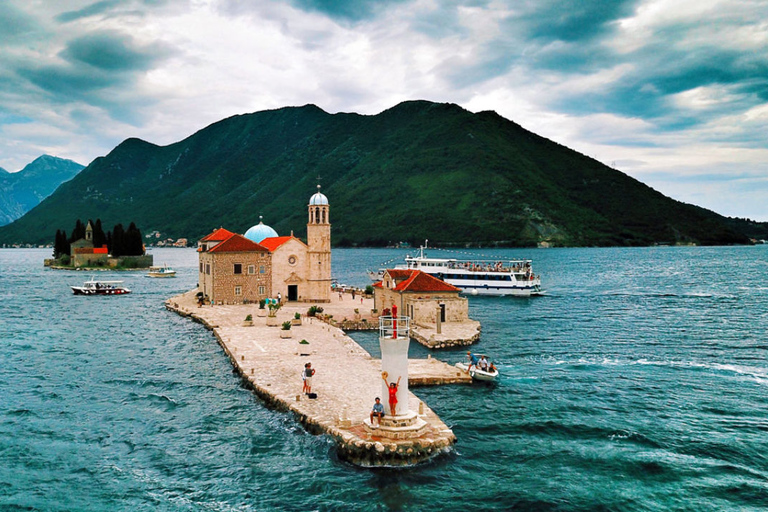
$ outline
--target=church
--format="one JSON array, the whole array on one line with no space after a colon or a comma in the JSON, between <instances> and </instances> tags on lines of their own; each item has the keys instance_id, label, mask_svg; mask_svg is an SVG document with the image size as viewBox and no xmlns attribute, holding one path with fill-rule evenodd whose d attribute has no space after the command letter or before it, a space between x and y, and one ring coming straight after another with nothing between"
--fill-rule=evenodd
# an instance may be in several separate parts
<instances>
[{"instance_id":1,"label":"church","mask_svg":"<svg viewBox=\"0 0 768 512\"><path fill-rule=\"evenodd\" d=\"M308 206L307 244L294 236L279 236L275 230L261 221L240 235L221 228L198 241L199 265L199 291L214 304L234 304L252 302L280 296L283 300L316 303L330 302L331 284L331 230L328 199L321 191L318 184L318 191L310 198Z\"/></svg>"}]
</instances>

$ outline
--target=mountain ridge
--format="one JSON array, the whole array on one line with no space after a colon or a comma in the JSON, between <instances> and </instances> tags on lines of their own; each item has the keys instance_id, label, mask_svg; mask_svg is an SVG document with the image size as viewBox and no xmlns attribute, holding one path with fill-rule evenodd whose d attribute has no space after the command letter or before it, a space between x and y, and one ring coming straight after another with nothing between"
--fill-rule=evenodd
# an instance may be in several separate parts
<instances>
[{"instance_id":1,"label":"mountain ridge","mask_svg":"<svg viewBox=\"0 0 768 512\"><path fill-rule=\"evenodd\" d=\"M10 223L19 218L36 206L47 197L62 183L72 178L85 167L73 161L48 155L42 155L28 164L20 171L13 173L0 169L0 209L0 226Z\"/></svg>"},{"instance_id":2,"label":"mountain ridge","mask_svg":"<svg viewBox=\"0 0 768 512\"><path fill-rule=\"evenodd\" d=\"M306 202L319 180L330 202L335 245L382 245L403 240L414 243L427 238L436 245L575 246L650 245L660 243L713 245L749 242L739 221L667 197L630 176L532 132L490 110L474 114L454 104L415 100L401 103L372 116L352 113L330 114L313 104L235 115L216 122L175 143L163 147L135 138L128 138L61 187L32 212L0 231L0 243L51 241L56 230L71 225L78 218L101 218L105 224L134 221L144 232L159 231L165 236L195 240L221 225L242 233L259 221L259 216L280 233L305 233ZM767 223L751 223L754 233L768 232Z\"/></svg>"}]
</instances>

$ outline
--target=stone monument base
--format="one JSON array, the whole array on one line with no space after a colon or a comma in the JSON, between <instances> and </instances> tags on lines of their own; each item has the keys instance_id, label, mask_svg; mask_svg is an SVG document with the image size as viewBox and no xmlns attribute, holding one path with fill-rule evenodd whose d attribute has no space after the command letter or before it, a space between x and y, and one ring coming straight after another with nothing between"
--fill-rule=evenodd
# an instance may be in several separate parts
<instances>
[{"instance_id":1,"label":"stone monument base","mask_svg":"<svg viewBox=\"0 0 768 512\"><path fill-rule=\"evenodd\" d=\"M386 416L378 422L376 417L372 425L369 419L365 419L363 423L366 431L372 436L382 437L392 439L411 439L420 437L428 431L428 423L420 418L415 412L409 411L407 413L395 416Z\"/></svg>"}]
</instances>

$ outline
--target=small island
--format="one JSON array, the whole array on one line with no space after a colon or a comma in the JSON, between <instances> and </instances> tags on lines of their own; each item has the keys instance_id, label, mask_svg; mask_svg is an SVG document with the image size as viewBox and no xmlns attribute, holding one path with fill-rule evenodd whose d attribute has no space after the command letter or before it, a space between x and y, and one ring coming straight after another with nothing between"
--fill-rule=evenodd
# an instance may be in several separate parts
<instances>
[{"instance_id":1,"label":"small island","mask_svg":"<svg viewBox=\"0 0 768 512\"><path fill-rule=\"evenodd\" d=\"M44 266L60 269L91 270L108 269L112 270L135 269L145 269L153 266L153 255L147 255L140 231L132 221L126 231L121 224L116 224L112 231L103 232L100 218L94 222L90 220L84 225L79 218L69 238L64 230L57 230L54 245L53 258L44 260Z\"/></svg>"}]
</instances>

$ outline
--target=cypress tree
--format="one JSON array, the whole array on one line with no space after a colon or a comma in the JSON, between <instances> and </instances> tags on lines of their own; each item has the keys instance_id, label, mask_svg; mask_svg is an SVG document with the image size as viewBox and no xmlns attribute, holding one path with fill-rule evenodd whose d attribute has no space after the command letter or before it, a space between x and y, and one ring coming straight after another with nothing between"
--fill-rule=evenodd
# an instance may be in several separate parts
<instances>
[{"instance_id":1,"label":"cypress tree","mask_svg":"<svg viewBox=\"0 0 768 512\"><path fill-rule=\"evenodd\" d=\"M68 240L70 244L78 240L85 238L85 226L80 219L77 219L75 228L72 232L72 234Z\"/></svg>"},{"instance_id":2,"label":"cypress tree","mask_svg":"<svg viewBox=\"0 0 768 512\"><path fill-rule=\"evenodd\" d=\"M93 241L94 247L99 248L103 246L106 242L106 236L103 230L101 220L97 218L95 223L91 222L93 229Z\"/></svg>"},{"instance_id":3,"label":"cypress tree","mask_svg":"<svg viewBox=\"0 0 768 512\"><path fill-rule=\"evenodd\" d=\"M136 226L134 222L131 222L128 229L125 234L125 255L138 256L143 255L144 251L142 236L140 231Z\"/></svg>"},{"instance_id":4,"label":"cypress tree","mask_svg":"<svg viewBox=\"0 0 768 512\"><path fill-rule=\"evenodd\" d=\"M125 251L125 233L122 224L118 224L113 228L112 235L112 244L110 247L110 251L113 257L117 258L126 254Z\"/></svg>"}]
</instances>

